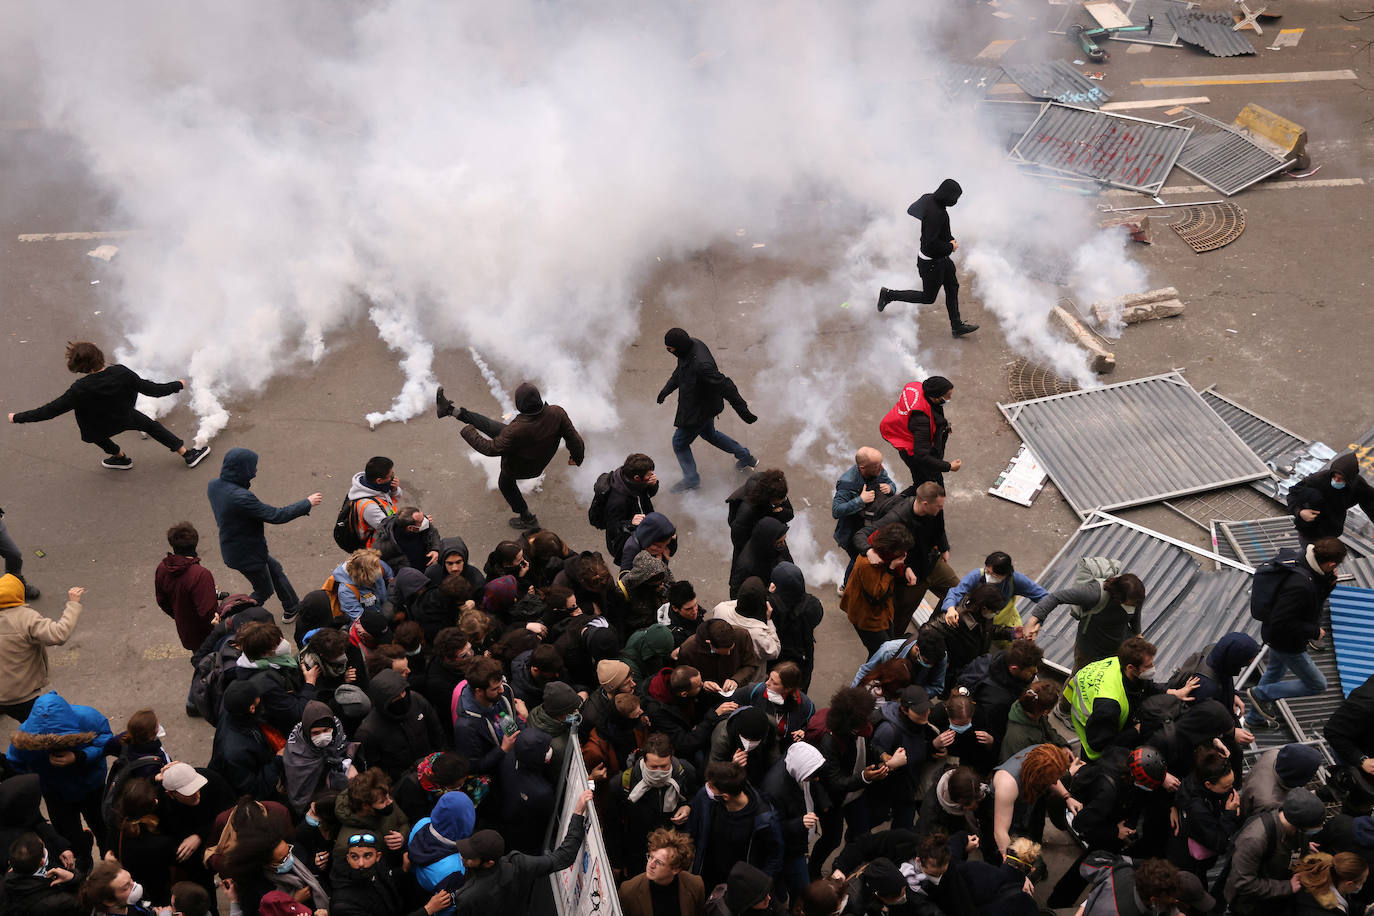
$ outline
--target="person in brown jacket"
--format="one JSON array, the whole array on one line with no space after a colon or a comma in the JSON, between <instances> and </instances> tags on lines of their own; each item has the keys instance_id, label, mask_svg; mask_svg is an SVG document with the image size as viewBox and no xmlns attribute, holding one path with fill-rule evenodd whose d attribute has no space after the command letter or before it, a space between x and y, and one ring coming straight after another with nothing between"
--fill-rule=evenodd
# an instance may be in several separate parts
<instances>
[{"instance_id":1,"label":"person in brown jacket","mask_svg":"<svg viewBox=\"0 0 1374 916\"><path fill-rule=\"evenodd\" d=\"M538 521L520 492L517 480L539 478L555 455L560 441L565 443L569 453L568 465L581 466L585 452L584 443L564 409L556 405L545 404L537 387L525 381L516 388L514 400L519 413L508 425L461 407L455 408L454 402L446 398L441 387L436 391L436 410L439 418L454 416L465 425L460 434L478 454L501 458L498 489L517 515L509 520L512 527L522 530L538 528Z\"/></svg>"},{"instance_id":2,"label":"person in brown jacket","mask_svg":"<svg viewBox=\"0 0 1374 916\"><path fill-rule=\"evenodd\" d=\"M661 828L649 833L647 846L648 850L645 872L622 883L618 889L623 916L654 916L659 912L676 912L684 916L704 916L706 895L703 880L689 871L695 856L693 843L687 835L673 830Z\"/></svg>"},{"instance_id":3,"label":"person in brown jacket","mask_svg":"<svg viewBox=\"0 0 1374 916\"><path fill-rule=\"evenodd\" d=\"M909 583L915 574L905 566L905 558L915 541L909 530L899 522L893 522L874 532L869 539L869 547L866 553L857 557L846 582L840 604L870 656L886 641L899 634L893 634L895 586L905 576Z\"/></svg>"},{"instance_id":4,"label":"person in brown jacket","mask_svg":"<svg viewBox=\"0 0 1374 916\"><path fill-rule=\"evenodd\" d=\"M740 689L749 686L759 679L760 664L748 632L723 620L717 619L702 622L693 636L688 638L679 649L678 661L680 665L689 665L699 670L705 690L727 699Z\"/></svg>"},{"instance_id":5,"label":"person in brown jacket","mask_svg":"<svg viewBox=\"0 0 1374 916\"><path fill-rule=\"evenodd\" d=\"M7 715L22 723L29 717L36 699L49 685L47 646L64 644L72 634L82 611L81 599L85 588L75 587L68 590L68 601L60 619L55 621L45 617L24 603L24 583L15 576L7 574L0 578L0 671L5 674L0 680L0 714Z\"/></svg>"}]
</instances>

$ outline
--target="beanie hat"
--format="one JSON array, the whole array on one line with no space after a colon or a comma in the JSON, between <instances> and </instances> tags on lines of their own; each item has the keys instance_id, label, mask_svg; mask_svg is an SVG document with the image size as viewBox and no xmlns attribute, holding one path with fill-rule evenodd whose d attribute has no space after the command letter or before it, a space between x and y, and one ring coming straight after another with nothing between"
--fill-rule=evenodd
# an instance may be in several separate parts
<instances>
[{"instance_id":1,"label":"beanie hat","mask_svg":"<svg viewBox=\"0 0 1374 916\"><path fill-rule=\"evenodd\" d=\"M865 883L875 891L877 895L884 898L895 897L906 887L906 880L897 867L889 859L881 857L870 861L864 873Z\"/></svg>"},{"instance_id":2,"label":"beanie hat","mask_svg":"<svg viewBox=\"0 0 1374 916\"><path fill-rule=\"evenodd\" d=\"M531 415L539 413L545 406L538 388L529 382L523 382L515 389L514 401L517 408L521 414Z\"/></svg>"},{"instance_id":3,"label":"beanie hat","mask_svg":"<svg viewBox=\"0 0 1374 916\"><path fill-rule=\"evenodd\" d=\"M643 631L641 646L643 651L648 655L665 655L669 653L675 648L672 632L666 625L655 623Z\"/></svg>"},{"instance_id":4,"label":"beanie hat","mask_svg":"<svg viewBox=\"0 0 1374 916\"><path fill-rule=\"evenodd\" d=\"M767 620L767 586L760 577L749 577L743 582L738 591L735 610L740 617L751 619L763 622Z\"/></svg>"},{"instance_id":5,"label":"beanie hat","mask_svg":"<svg viewBox=\"0 0 1374 916\"><path fill-rule=\"evenodd\" d=\"M1279 749L1275 762L1275 771L1281 783L1287 787L1296 787L1305 786L1315 775L1322 761L1321 753L1315 748L1302 744L1289 744Z\"/></svg>"},{"instance_id":6,"label":"beanie hat","mask_svg":"<svg viewBox=\"0 0 1374 916\"><path fill-rule=\"evenodd\" d=\"M367 716L372 708L370 699L365 692L355 684L345 683L336 688L334 692L334 701L343 716L350 719L360 719Z\"/></svg>"},{"instance_id":7,"label":"beanie hat","mask_svg":"<svg viewBox=\"0 0 1374 916\"><path fill-rule=\"evenodd\" d=\"M582 699L570 685L560 681L552 681L544 686L542 697L542 706L546 713L555 718L560 719L577 711L582 703Z\"/></svg>"},{"instance_id":8,"label":"beanie hat","mask_svg":"<svg viewBox=\"0 0 1374 916\"><path fill-rule=\"evenodd\" d=\"M589 625L584 634L587 652L594 660L613 659L619 655L621 646L618 635L612 630L607 627Z\"/></svg>"},{"instance_id":9,"label":"beanie hat","mask_svg":"<svg viewBox=\"0 0 1374 916\"><path fill-rule=\"evenodd\" d=\"M503 575L487 582L483 591L482 604L483 610L499 615L504 615L515 602L517 598L518 586L516 578L511 575Z\"/></svg>"},{"instance_id":10,"label":"beanie hat","mask_svg":"<svg viewBox=\"0 0 1374 916\"><path fill-rule=\"evenodd\" d=\"M617 690L630 678L631 672L627 664L618 660L606 659L598 662L596 669L598 681L601 687L611 691Z\"/></svg>"},{"instance_id":11,"label":"beanie hat","mask_svg":"<svg viewBox=\"0 0 1374 916\"><path fill-rule=\"evenodd\" d=\"M757 905L770 895L772 880L769 875L751 864L741 861L734 864L729 873L723 898L729 913L741 914Z\"/></svg>"},{"instance_id":12,"label":"beanie hat","mask_svg":"<svg viewBox=\"0 0 1374 916\"><path fill-rule=\"evenodd\" d=\"M1284 799L1282 810L1284 818L1295 827L1301 830L1309 830L1319 828L1325 819L1325 807L1316 794L1306 788L1295 788L1288 791Z\"/></svg>"},{"instance_id":13,"label":"beanie hat","mask_svg":"<svg viewBox=\"0 0 1374 916\"><path fill-rule=\"evenodd\" d=\"M688 348L691 343L690 335L683 329L675 327L665 333L664 340L665 346L671 347L677 351L682 351Z\"/></svg>"},{"instance_id":14,"label":"beanie hat","mask_svg":"<svg viewBox=\"0 0 1374 916\"><path fill-rule=\"evenodd\" d=\"M766 713L755 706L742 707L730 715L730 721L735 727L737 735L752 740L761 740L766 738L771 728L771 723Z\"/></svg>"},{"instance_id":15,"label":"beanie hat","mask_svg":"<svg viewBox=\"0 0 1374 916\"><path fill-rule=\"evenodd\" d=\"M444 793L436 804L430 816L432 831L448 843L455 843L471 834L475 823L475 805L465 792L452 791Z\"/></svg>"},{"instance_id":16,"label":"beanie hat","mask_svg":"<svg viewBox=\"0 0 1374 916\"><path fill-rule=\"evenodd\" d=\"M374 608L366 608L359 617L360 627L379 644L385 644L390 643L393 637L387 616L382 612Z\"/></svg>"},{"instance_id":17,"label":"beanie hat","mask_svg":"<svg viewBox=\"0 0 1374 916\"><path fill-rule=\"evenodd\" d=\"M942 397L950 391L954 386L950 380L941 376L929 376L922 384L922 389L927 398L932 397Z\"/></svg>"}]
</instances>

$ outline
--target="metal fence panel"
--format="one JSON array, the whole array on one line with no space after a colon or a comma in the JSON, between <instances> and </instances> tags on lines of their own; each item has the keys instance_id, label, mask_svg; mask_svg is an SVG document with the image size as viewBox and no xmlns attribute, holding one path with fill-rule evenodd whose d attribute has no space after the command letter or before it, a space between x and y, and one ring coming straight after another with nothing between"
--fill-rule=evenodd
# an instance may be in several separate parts
<instances>
[{"instance_id":1,"label":"metal fence panel","mask_svg":"<svg viewBox=\"0 0 1374 916\"><path fill-rule=\"evenodd\" d=\"M1122 188L1156 194L1162 187L1187 141L1189 128L1120 115L1050 103L1012 150L1011 157L1050 169L1099 181Z\"/></svg>"},{"instance_id":2,"label":"metal fence panel","mask_svg":"<svg viewBox=\"0 0 1374 916\"><path fill-rule=\"evenodd\" d=\"M999 408L1080 517L1086 517L1091 510L1125 508L1268 477L1269 470L1176 371L1111 385L1010 404L999 404Z\"/></svg>"},{"instance_id":3,"label":"metal fence panel","mask_svg":"<svg viewBox=\"0 0 1374 916\"><path fill-rule=\"evenodd\" d=\"M1293 162L1257 144L1238 128L1189 109L1184 110L1193 130L1176 161L1179 167L1225 195L1230 196L1269 176L1290 167Z\"/></svg>"}]
</instances>

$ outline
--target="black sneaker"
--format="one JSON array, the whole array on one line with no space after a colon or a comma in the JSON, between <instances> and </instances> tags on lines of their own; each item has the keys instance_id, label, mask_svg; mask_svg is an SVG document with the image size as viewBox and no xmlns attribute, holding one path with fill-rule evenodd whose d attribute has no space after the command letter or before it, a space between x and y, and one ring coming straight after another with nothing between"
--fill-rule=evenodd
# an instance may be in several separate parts
<instances>
[{"instance_id":1,"label":"black sneaker","mask_svg":"<svg viewBox=\"0 0 1374 916\"><path fill-rule=\"evenodd\" d=\"M283 609L283 623L290 623L294 621L298 614L298 607L294 607L289 609Z\"/></svg>"},{"instance_id":2,"label":"black sneaker","mask_svg":"<svg viewBox=\"0 0 1374 916\"><path fill-rule=\"evenodd\" d=\"M31 601L39 599L41 596L41 592L38 588L27 583L28 582L23 582L24 594L25 601Z\"/></svg>"},{"instance_id":3,"label":"black sneaker","mask_svg":"<svg viewBox=\"0 0 1374 916\"><path fill-rule=\"evenodd\" d=\"M131 469L133 465L132 459L127 456L112 456L106 458L102 461L102 465L107 469L126 470Z\"/></svg>"},{"instance_id":4,"label":"black sneaker","mask_svg":"<svg viewBox=\"0 0 1374 916\"><path fill-rule=\"evenodd\" d=\"M1246 688L1245 694L1250 703L1253 710L1265 718L1268 722L1277 723L1278 719L1278 710L1274 702L1258 699L1254 693L1255 687Z\"/></svg>"},{"instance_id":5,"label":"black sneaker","mask_svg":"<svg viewBox=\"0 0 1374 916\"><path fill-rule=\"evenodd\" d=\"M748 471L759 467L759 460L757 456L751 455L745 458L738 459L734 467L740 471Z\"/></svg>"},{"instance_id":6,"label":"black sneaker","mask_svg":"<svg viewBox=\"0 0 1374 916\"><path fill-rule=\"evenodd\" d=\"M1324 636L1319 639L1308 641L1307 645L1309 652L1314 653L1324 652L1330 648L1330 641L1328 637Z\"/></svg>"},{"instance_id":7,"label":"black sneaker","mask_svg":"<svg viewBox=\"0 0 1374 916\"><path fill-rule=\"evenodd\" d=\"M185 463L188 468L193 468L199 464L206 456L210 450L210 446L188 449L183 456Z\"/></svg>"},{"instance_id":8,"label":"black sneaker","mask_svg":"<svg viewBox=\"0 0 1374 916\"><path fill-rule=\"evenodd\" d=\"M527 530L537 528L538 524L537 516L532 515L516 516L509 518L509 525L513 528L519 530Z\"/></svg>"},{"instance_id":9,"label":"black sneaker","mask_svg":"<svg viewBox=\"0 0 1374 916\"><path fill-rule=\"evenodd\" d=\"M445 397L443 388L439 387L436 392L436 412L439 419L451 416L455 413L455 407L454 402Z\"/></svg>"},{"instance_id":10,"label":"black sneaker","mask_svg":"<svg viewBox=\"0 0 1374 916\"><path fill-rule=\"evenodd\" d=\"M891 291L885 287L881 286L877 304L877 312L883 312L891 300Z\"/></svg>"},{"instance_id":11,"label":"black sneaker","mask_svg":"<svg viewBox=\"0 0 1374 916\"><path fill-rule=\"evenodd\" d=\"M1282 723L1276 720L1270 720L1266 719L1257 723L1246 720L1243 727L1253 732L1262 731L1276 730L1283 727Z\"/></svg>"},{"instance_id":12,"label":"black sneaker","mask_svg":"<svg viewBox=\"0 0 1374 916\"><path fill-rule=\"evenodd\" d=\"M692 482L684 479L674 484L670 487L670 493L679 494L690 491L696 490L700 488L700 481Z\"/></svg>"},{"instance_id":13,"label":"black sneaker","mask_svg":"<svg viewBox=\"0 0 1374 916\"><path fill-rule=\"evenodd\" d=\"M974 332L979 329L979 325L965 322L962 322L952 327L952 336L955 338L960 338Z\"/></svg>"}]
</instances>

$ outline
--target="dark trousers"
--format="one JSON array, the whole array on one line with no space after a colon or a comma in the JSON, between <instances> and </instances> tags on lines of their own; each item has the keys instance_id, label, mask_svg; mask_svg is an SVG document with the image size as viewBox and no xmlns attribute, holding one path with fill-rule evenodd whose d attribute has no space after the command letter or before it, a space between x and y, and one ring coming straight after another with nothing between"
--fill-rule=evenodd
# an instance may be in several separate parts
<instances>
[{"instance_id":1,"label":"dark trousers","mask_svg":"<svg viewBox=\"0 0 1374 916\"><path fill-rule=\"evenodd\" d=\"M871 829L870 802L865 793L850 804L840 809L833 807L821 816L821 833L812 848L809 860L809 873L813 880L819 878L826 861L840 847L843 826L846 840L852 842L856 836L867 833Z\"/></svg>"},{"instance_id":2,"label":"dark trousers","mask_svg":"<svg viewBox=\"0 0 1374 916\"><path fill-rule=\"evenodd\" d=\"M916 488L926 481L933 481L943 486L943 474L937 474L933 475L916 461L914 456L898 449L899 456L910 473L912 478L912 483L909 493L914 494Z\"/></svg>"},{"instance_id":3,"label":"dark trousers","mask_svg":"<svg viewBox=\"0 0 1374 916\"><path fill-rule=\"evenodd\" d=\"M951 326L958 325L961 321L958 303L958 293L959 285L954 264L949 257L934 259L919 258L917 262L918 273L923 285L923 290L889 290L890 300L921 304L934 304L941 287L945 292L945 303Z\"/></svg>"},{"instance_id":4,"label":"dark trousers","mask_svg":"<svg viewBox=\"0 0 1374 916\"><path fill-rule=\"evenodd\" d=\"M84 833L81 823L83 818L104 852L105 829L101 807L103 789L102 785L79 799L63 799L44 793L44 801L47 807L50 822L55 830L69 842L79 868L88 872L91 867L91 837Z\"/></svg>"},{"instance_id":5,"label":"dark trousers","mask_svg":"<svg viewBox=\"0 0 1374 916\"><path fill-rule=\"evenodd\" d=\"M4 705L0 705L0 715L4 715L14 719L21 724L26 721L29 716L36 701L37 697L19 703Z\"/></svg>"},{"instance_id":6,"label":"dark trousers","mask_svg":"<svg viewBox=\"0 0 1374 916\"><path fill-rule=\"evenodd\" d=\"M281 603L284 612L295 610L299 603L298 596L287 578L281 565L274 557L267 555L262 565L244 568L236 568L249 582L252 587L251 597L261 606L275 593Z\"/></svg>"},{"instance_id":7,"label":"dark trousers","mask_svg":"<svg viewBox=\"0 0 1374 916\"><path fill-rule=\"evenodd\" d=\"M184 445L183 440L171 432L159 422L137 411L131 411L125 421L125 431L136 431L146 433L152 438L172 451L177 451ZM110 437L87 440L98 446L110 456L120 455L121 449Z\"/></svg>"},{"instance_id":8,"label":"dark trousers","mask_svg":"<svg viewBox=\"0 0 1374 916\"><path fill-rule=\"evenodd\" d=\"M21 550L8 532L4 522L0 520L0 557L4 557L4 572L22 578L23 556Z\"/></svg>"},{"instance_id":9,"label":"dark trousers","mask_svg":"<svg viewBox=\"0 0 1374 916\"><path fill-rule=\"evenodd\" d=\"M855 626L855 631L859 637L869 657L871 657L883 643L893 638L888 630L878 631L865 630Z\"/></svg>"},{"instance_id":10,"label":"dark trousers","mask_svg":"<svg viewBox=\"0 0 1374 916\"><path fill-rule=\"evenodd\" d=\"M531 514L527 503L519 489L516 479L503 468L498 475L498 490L505 499L513 512L527 519ZM503 431L507 424L464 408L458 414L459 421L473 426L486 436L493 439Z\"/></svg>"}]
</instances>

